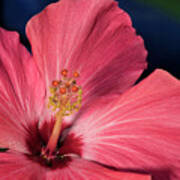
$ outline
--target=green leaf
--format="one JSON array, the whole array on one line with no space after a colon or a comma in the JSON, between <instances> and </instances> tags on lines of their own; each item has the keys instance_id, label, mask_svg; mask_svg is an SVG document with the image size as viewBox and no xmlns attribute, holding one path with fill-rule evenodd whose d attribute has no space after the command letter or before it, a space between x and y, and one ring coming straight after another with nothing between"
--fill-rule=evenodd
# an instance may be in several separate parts
<instances>
[{"instance_id":1,"label":"green leaf","mask_svg":"<svg viewBox=\"0 0 180 180\"><path fill-rule=\"evenodd\" d=\"M167 13L171 15L172 16L174 16L180 20L180 0L153 0L149 1L145 0L138 0L136 1L142 2L146 4L151 5L154 7L157 7L163 10Z\"/></svg>"},{"instance_id":2,"label":"green leaf","mask_svg":"<svg viewBox=\"0 0 180 180\"><path fill-rule=\"evenodd\" d=\"M9 148L0 148L0 152L6 152L8 149Z\"/></svg>"}]
</instances>

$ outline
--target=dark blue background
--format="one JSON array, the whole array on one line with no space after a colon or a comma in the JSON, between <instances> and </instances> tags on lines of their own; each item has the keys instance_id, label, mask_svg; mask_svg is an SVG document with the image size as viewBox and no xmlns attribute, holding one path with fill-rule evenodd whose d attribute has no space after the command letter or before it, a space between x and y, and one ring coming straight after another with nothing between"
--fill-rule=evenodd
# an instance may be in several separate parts
<instances>
[{"instance_id":1,"label":"dark blue background","mask_svg":"<svg viewBox=\"0 0 180 180\"><path fill-rule=\"evenodd\" d=\"M156 68L162 68L167 70L180 79L180 26L180 22L176 21L176 20L157 9L149 7L146 5L129 0L119 0L120 7L127 11L130 15L132 19L134 26L137 30L137 33L144 37L146 47L148 50L149 54L148 58L149 66L148 70L144 74L145 77L147 75ZM47 4L51 2L55 2L55 0L48 0L44 1L40 0L1 0L0 3L0 25L7 29L16 30L21 33L22 42L28 47L29 46L24 32L25 25L29 18L35 14L43 9Z\"/></svg>"}]
</instances>

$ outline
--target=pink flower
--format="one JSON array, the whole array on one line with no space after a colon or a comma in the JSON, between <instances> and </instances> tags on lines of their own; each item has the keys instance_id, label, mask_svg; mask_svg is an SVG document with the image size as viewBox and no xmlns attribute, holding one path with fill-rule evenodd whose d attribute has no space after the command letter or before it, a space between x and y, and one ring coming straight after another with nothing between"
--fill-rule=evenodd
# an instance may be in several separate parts
<instances>
[{"instance_id":1,"label":"pink flower","mask_svg":"<svg viewBox=\"0 0 180 180\"><path fill-rule=\"evenodd\" d=\"M66 179L110 180L151 180L176 180L180 179L180 125L179 121L180 113L180 82L163 70L157 70L136 86L131 87L146 67L146 52L143 41L136 33L132 27L130 18L125 12L118 8L117 4L111 0L61 0L60 2L50 5L42 12L29 21L27 27L27 34L32 45L33 57L20 43L17 33L0 29L0 141L0 147L9 149L5 152L0 152L0 179L7 180L28 180L35 179L46 180Z\"/></svg>"}]
</instances>

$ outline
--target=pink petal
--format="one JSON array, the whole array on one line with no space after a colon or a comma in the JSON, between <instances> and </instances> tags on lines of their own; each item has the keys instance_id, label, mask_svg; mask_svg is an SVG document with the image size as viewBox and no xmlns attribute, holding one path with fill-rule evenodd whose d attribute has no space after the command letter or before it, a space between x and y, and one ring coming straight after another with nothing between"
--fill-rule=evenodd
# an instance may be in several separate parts
<instances>
[{"instance_id":1,"label":"pink petal","mask_svg":"<svg viewBox=\"0 0 180 180\"><path fill-rule=\"evenodd\" d=\"M80 110L82 113L68 136L73 136L77 139L81 139L81 152L82 150L81 157L92 160L111 166L117 167L123 169L128 169L146 172L153 175L154 179L152 180L176 180L180 179L180 82L166 72L161 70L157 70L146 79L125 93L121 96L109 97L109 99L105 98L92 104L89 104L89 108Z\"/></svg>"},{"instance_id":2,"label":"pink petal","mask_svg":"<svg viewBox=\"0 0 180 180\"><path fill-rule=\"evenodd\" d=\"M37 163L33 161L32 161L25 156L21 154L11 153L0 153L0 179L3 180L46 180L45 175L45 169L43 168Z\"/></svg>"},{"instance_id":3,"label":"pink petal","mask_svg":"<svg viewBox=\"0 0 180 180\"><path fill-rule=\"evenodd\" d=\"M14 150L25 151L25 138L27 131L27 126L37 120L37 114L40 113L43 106L43 101L45 90L36 67L30 55L26 49L20 43L18 34L15 32L11 32L1 29L0 30L0 87L0 127L1 131L0 136L0 147L8 147L14 149Z\"/></svg>"},{"instance_id":4,"label":"pink petal","mask_svg":"<svg viewBox=\"0 0 180 180\"><path fill-rule=\"evenodd\" d=\"M73 158L70 163L66 164L68 165L62 168L58 168L54 171L49 171L47 174L47 179L52 179L52 180L56 179L67 180L149 180L151 179L150 176L141 174L130 173L120 172L108 169L101 166L92 162L86 160Z\"/></svg>"},{"instance_id":5,"label":"pink petal","mask_svg":"<svg viewBox=\"0 0 180 180\"><path fill-rule=\"evenodd\" d=\"M60 71L66 67L70 73L77 71L80 73L79 83L83 88L84 97L90 97L85 99L91 99L96 96L103 95L114 91L123 92L134 83L146 67L146 62L145 60L147 53L144 47L144 43L140 36L136 36L136 32L132 27L131 21L128 15L122 10L118 8L117 3L112 0L87 0L61 0L60 2L50 5L42 12L33 18L28 22L26 31L32 45L32 51L39 68L45 79L48 88L53 79L60 79Z\"/></svg>"},{"instance_id":6,"label":"pink petal","mask_svg":"<svg viewBox=\"0 0 180 180\"><path fill-rule=\"evenodd\" d=\"M99 179L106 180L120 180L118 179L125 180L150 180L150 176L143 174L129 173L116 171L105 168L92 162L87 161L85 160L74 158L66 162L57 164L57 165L53 167L43 166L38 163L38 161L34 161L33 159L29 159L27 156L20 154L12 152L8 153L0 153L0 179L3 180L33 180L57 180L61 179L62 180L101 180Z\"/></svg>"}]
</instances>

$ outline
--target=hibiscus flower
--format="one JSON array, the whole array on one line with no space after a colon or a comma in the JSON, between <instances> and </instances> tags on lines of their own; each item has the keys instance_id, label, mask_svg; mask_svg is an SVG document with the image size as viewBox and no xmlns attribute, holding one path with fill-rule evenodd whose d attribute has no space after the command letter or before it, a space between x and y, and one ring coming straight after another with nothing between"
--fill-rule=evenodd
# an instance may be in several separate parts
<instances>
[{"instance_id":1,"label":"hibiscus flower","mask_svg":"<svg viewBox=\"0 0 180 180\"><path fill-rule=\"evenodd\" d=\"M0 153L0 179L6 180L11 179L19 180L42 179L54 180L59 179L86 179L97 180L101 179L142 180L165 180L178 180L180 176L180 125L179 121L180 111L180 82L163 70L157 70L136 86L132 86L146 67L146 52L143 41L136 33L132 26L129 16L111 0L61 0L60 2L50 5L42 12L31 19L27 25L27 34L32 46L32 55L20 44L18 34L0 29L0 130L0 147L7 150Z\"/></svg>"}]
</instances>

